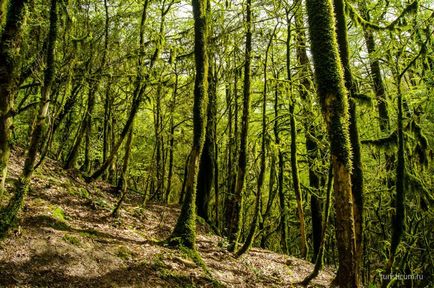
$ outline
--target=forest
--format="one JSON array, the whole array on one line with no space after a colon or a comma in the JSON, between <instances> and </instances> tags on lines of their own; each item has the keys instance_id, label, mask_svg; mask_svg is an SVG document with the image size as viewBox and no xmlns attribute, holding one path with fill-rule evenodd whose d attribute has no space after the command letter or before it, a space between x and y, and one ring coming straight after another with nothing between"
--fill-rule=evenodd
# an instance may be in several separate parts
<instances>
[{"instance_id":1,"label":"forest","mask_svg":"<svg viewBox=\"0 0 434 288\"><path fill-rule=\"evenodd\" d=\"M98 218L102 225L128 220L127 211L142 213L142 226L148 221L144 215L156 207L175 208L175 220L164 236L146 239L165 251L180 251L205 272L214 287L294 287L254 283L228 284L213 274L198 247L198 228L205 225L218 239L219 249L237 262L259 251L294 257L311 262L308 273L291 285L319 287L312 283L324 269L331 269L334 276L328 287L432 287L434 280L434 161L434 2L426 0L121 0L0 0L0 250L0 287L21 287L19 282L7 282L14 270L6 256L32 226L44 223L24 221L49 194L50 184L38 186L41 179L53 181L60 187L71 190L73 179L92 189L74 197L91 203L89 217ZM80 244L65 232L70 207L56 208L46 224L63 231L63 242ZM110 192L112 203L103 209L94 191L103 188ZM156 287L124 282L111 286L95 282L92 286L78 285L72 287ZM167 282L158 287L211 287L199 282L192 286ZM67 283L45 284L29 282L27 287L68 287ZM50 176L47 169L55 165L57 173L73 176ZM38 228L39 237L45 237L45 228ZM51 222L59 214L63 224Z\"/></svg>"}]
</instances>

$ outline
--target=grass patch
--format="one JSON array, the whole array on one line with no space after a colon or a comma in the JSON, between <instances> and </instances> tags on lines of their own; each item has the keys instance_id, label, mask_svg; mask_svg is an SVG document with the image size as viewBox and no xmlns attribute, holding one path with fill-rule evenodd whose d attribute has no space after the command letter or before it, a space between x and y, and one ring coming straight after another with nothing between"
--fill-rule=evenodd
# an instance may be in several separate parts
<instances>
[{"instance_id":1,"label":"grass patch","mask_svg":"<svg viewBox=\"0 0 434 288\"><path fill-rule=\"evenodd\" d=\"M111 211L112 209L112 205L111 205L104 199L99 197L95 199L94 198L94 203L95 205L100 207L106 210L107 210Z\"/></svg>"},{"instance_id":2,"label":"grass patch","mask_svg":"<svg viewBox=\"0 0 434 288\"><path fill-rule=\"evenodd\" d=\"M81 242L80 243L80 239L78 239L78 238L74 236L69 234L65 234L62 239L64 240L64 241L76 246L79 246Z\"/></svg>"},{"instance_id":3,"label":"grass patch","mask_svg":"<svg viewBox=\"0 0 434 288\"><path fill-rule=\"evenodd\" d=\"M84 188L80 187L74 187L73 185L69 185L68 184L67 189L68 194L81 197L81 198L90 199L90 194L88 190Z\"/></svg>"},{"instance_id":4,"label":"grass patch","mask_svg":"<svg viewBox=\"0 0 434 288\"><path fill-rule=\"evenodd\" d=\"M153 259L151 265L153 269L158 270L164 269L168 266L164 263L163 258L163 254L159 253L161 254L156 254Z\"/></svg>"},{"instance_id":5,"label":"grass patch","mask_svg":"<svg viewBox=\"0 0 434 288\"><path fill-rule=\"evenodd\" d=\"M90 229L85 231L79 232L80 237L81 236L87 238L95 239L98 238L97 233L97 231L93 229Z\"/></svg>"}]
</instances>

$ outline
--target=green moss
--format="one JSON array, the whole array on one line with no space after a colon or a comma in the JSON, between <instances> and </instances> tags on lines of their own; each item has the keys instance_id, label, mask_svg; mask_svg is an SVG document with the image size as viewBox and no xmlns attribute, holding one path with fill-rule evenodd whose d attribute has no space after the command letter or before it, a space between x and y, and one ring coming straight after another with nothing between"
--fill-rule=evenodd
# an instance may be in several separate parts
<instances>
[{"instance_id":1,"label":"green moss","mask_svg":"<svg viewBox=\"0 0 434 288\"><path fill-rule=\"evenodd\" d=\"M108 203L105 199L101 198L96 198L94 201L95 205L96 205L106 210L107 210L111 211L112 209L112 205Z\"/></svg>"},{"instance_id":2,"label":"green moss","mask_svg":"<svg viewBox=\"0 0 434 288\"><path fill-rule=\"evenodd\" d=\"M15 192L13 196L10 200L7 206L0 210L0 239L6 236L9 229L15 226L18 218L18 215L24 205L25 200L27 196L29 189L29 178L24 177L18 180L15 185Z\"/></svg>"},{"instance_id":3,"label":"green moss","mask_svg":"<svg viewBox=\"0 0 434 288\"><path fill-rule=\"evenodd\" d=\"M181 212L174 230L169 238L166 242L169 246L176 247L186 247L190 249L195 249L196 241L196 213L195 196L196 198L195 188L193 185L189 185L186 192L186 198L182 207ZM197 175L197 168L196 173L195 178Z\"/></svg>"},{"instance_id":4,"label":"green moss","mask_svg":"<svg viewBox=\"0 0 434 288\"><path fill-rule=\"evenodd\" d=\"M81 242L80 243L80 239L78 239L78 238L74 236L69 234L65 234L62 239L67 242L73 245L78 246L79 246Z\"/></svg>"},{"instance_id":5,"label":"green moss","mask_svg":"<svg viewBox=\"0 0 434 288\"><path fill-rule=\"evenodd\" d=\"M61 208L62 207L56 206L51 213L52 217L59 221L65 222L66 221L65 218L64 210Z\"/></svg>"},{"instance_id":6,"label":"green moss","mask_svg":"<svg viewBox=\"0 0 434 288\"><path fill-rule=\"evenodd\" d=\"M124 260L128 260L128 259L132 258L133 254L133 252L127 247L122 245L118 247L116 252L116 256Z\"/></svg>"},{"instance_id":7,"label":"green moss","mask_svg":"<svg viewBox=\"0 0 434 288\"><path fill-rule=\"evenodd\" d=\"M152 260L152 264L151 265L153 269L158 270L166 268L167 266L163 261L163 254L156 254Z\"/></svg>"},{"instance_id":8,"label":"green moss","mask_svg":"<svg viewBox=\"0 0 434 288\"><path fill-rule=\"evenodd\" d=\"M92 228L91 230L83 231L79 233L80 236L88 238L94 239L98 238L97 233L96 231L92 231Z\"/></svg>"},{"instance_id":9,"label":"green moss","mask_svg":"<svg viewBox=\"0 0 434 288\"><path fill-rule=\"evenodd\" d=\"M200 267L208 274L209 274L208 267L207 269L206 265L197 250L190 249L186 247L182 246L179 247L179 248L182 253L187 257L191 259L194 263Z\"/></svg>"},{"instance_id":10,"label":"green moss","mask_svg":"<svg viewBox=\"0 0 434 288\"><path fill-rule=\"evenodd\" d=\"M72 185L68 185L67 188L67 192L72 195L81 197L82 198L88 199L90 198L90 194L88 190L84 188L81 187L77 188L76 187Z\"/></svg>"}]
</instances>

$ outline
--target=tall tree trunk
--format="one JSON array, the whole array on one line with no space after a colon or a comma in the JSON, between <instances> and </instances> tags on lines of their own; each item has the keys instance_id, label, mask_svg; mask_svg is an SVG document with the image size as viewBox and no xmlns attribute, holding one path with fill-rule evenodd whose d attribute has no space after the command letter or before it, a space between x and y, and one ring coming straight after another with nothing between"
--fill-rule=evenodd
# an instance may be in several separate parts
<instances>
[{"instance_id":1,"label":"tall tree trunk","mask_svg":"<svg viewBox=\"0 0 434 288\"><path fill-rule=\"evenodd\" d=\"M157 88L155 104L154 111L154 120L155 142L156 151L155 156L155 165L156 187L156 191L154 191L157 202L162 202L164 194L163 189L164 185L163 180L163 146L162 148L163 142L162 132L161 100L163 92L163 88L161 82Z\"/></svg>"},{"instance_id":2,"label":"tall tree trunk","mask_svg":"<svg viewBox=\"0 0 434 288\"><path fill-rule=\"evenodd\" d=\"M106 161L110 146L110 131L111 127L110 122L111 124L112 111L111 113L112 107L111 86L112 81L110 76L107 80L108 82L106 89L105 97L104 102L104 114L103 135L103 149L102 162ZM104 174L103 178L106 178L107 174Z\"/></svg>"},{"instance_id":3,"label":"tall tree trunk","mask_svg":"<svg viewBox=\"0 0 434 288\"><path fill-rule=\"evenodd\" d=\"M208 89L208 94L209 100L207 110L207 122L205 140L200 162L197 189L197 196L196 203L198 216L202 217L207 222L209 222L209 202L211 198L211 192L215 178L215 153L216 133L215 129L216 115L216 105L217 81L214 69L214 64L211 64L209 68L208 81L209 84Z\"/></svg>"},{"instance_id":4,"label":"tall tree trunk","mask_svg":"<svg viewBox=\"0 0 434 288\"><path fill-rule=\"evenodd\" d=\"M386 91L382 77L379 59L375 55L376 51L376 47L374 34L372 30L364 26L364 37L369 57L369 62L373 84L373 89L375 93L377 101L377 106L379 118L380 130L385 133L388 133L390 128L390 120L387 106ZM367 6L366 0L359 0L361 15L365 20L370 21L370 15Z\"/></svg>"},{"instance_id":5,"label":"tall tree trunk","mask_svg":"<svg viewBox=\"0 0 434 288\"><path fill-rule=\"evenodd\" d=\"M273 151L271 151L271 162L269 166L270 170L269 177L269 181L268 198L266 207L265 211L261 216L260 222L258 224L260 232L262 235L260 243L260 247L265 249L267 246L267 242L269 235L269 231L270 229L265 226L265 224L273 209L273 205L277 190L274 188L276 169L276 157ZM262 211L262 206L261 209Z\"/></svg>"},{"instance_id":6,"label":"tall tree trunk","mask_svg":"<svg viewBox=\"0 0 434 288\"><path fill-rule=\"evenodd\" d=\"M318 156L319 148L315 139L317 132L312 120L314 118L312 105L309 92L312 92L310 80L310 70L309 61L306 50L306 37L303 25L303 8L301 4L295 13L295 21L297 32L296 40L297 44L296 49L298 63L301 67L301 77L299 89L299 94L306 108L303 112L305 113L304 130L306 141L307 160L308 164L309 186L317 192L310 194L310 203L312 222L312 235L313 249L312 262L316 261L321 241L322 230L321 203L320 198L317 196L320 190L320 180L314 168L314 164L315 160Z\"/></svg>"},{"instance_id":7,"label":"tall tree trunk","mask_svg":"<svg viewBox=\"0 0 434 288\"><path fill-rule=\"evenodd\" d=\"M294 113L295 109L295 100L293 95L287 95L291 100L289 108L290 123L291 145L291 155L290 159L291 163L291 172L293 185L296 198L297 206L297 214L299 222L300 238L300 252L302 258L306 258L307 254L307 244L306 239L305 224L303 204L302 194L298 170L297 149L297 139L296 121ZM290 57L291 53L290 48L291 30L290 23L289 10L286 10L287 28L286 51L286 67L287 79L289 83L290 87L287 89L288 93L292 94L292 80L290 68Z\"/></svg>"},{"instance_id":8,"label":"tall tree trunk","mask_svg":"<svg viewBox=\"0 0 434 288\"><path fill-rule=\"evenodd\" d=\"M192 0L193 12L194 19L195 43L194 49L196 73L194 89L193 124L193 140L191 154L188 163L186 182L185 199L182 206L180 215L173 231L168 240L169 244L177 246L179 245L192 249L196 249L196 190L196 183L198 175L199 165L201 155L205 138L207 98L208 82L208 78L207 33L207 0Z\"/></svg>"},{"instance_id":9,"label":"tall tree trunk","mask_svg":"<svg viewBox=\"0 0 434 288\"><path fill-rule=\"evenodd\" d=\"M360 287L357 263L357 257L351 184L351 154L348 123L348 102L338 49L335 27L334 10L331 0L306 0L312 53L314 63L318 94L327 128L330 142L331 158L335 180L334 185L336 220L336 237L339 256L339 269L334 282L341 287Z\"/></svg>"},{"instance_id":10,"label":"tall tree trunk","mask_svg":"<svg viewBox=\"0 0 434 288\"><path fill-rule=\"evenodd\" d=\"M21 46L22 36L21 32L26 13L25 5L32 0L11 0L8 7L8 12L1 16L6 18L6 22L1 35L0 44L0 197L5 186L5 182L7 175L7 170L10 153L10 139L12 120L14 98L17 91L17 84L19 76L19 60L17 56Z\"/></svg>"},{"instance_id":11,"label":"tall tree trunk","mask_svg":"<svg viewBox=\"0 0 434 288\"><path fill-rule=\"evenodd\" d=\"M329 221L330 208L331 198L331 191L333 180L333 172L332 165L330 165L327 183L326 200L324 208L324 221L322 224L323 229L320 238L320 244L318 249L318 253L314 261L315 264L314 269L311 274L310 274L300 283L306 286L308 285L310 281L316 277L319 273L319 271L323 268L324 262L323 264L323 259L327 234L326 234Z\"/></svg>"},{"instance_id":12,"label":"tall tree trunk","mask_svg":"<svg viewBox=\"0 0 434 288\"><path fill-rule=\"evenodd\" d=\"M91 146L92 124L94 110L95 106L97 88L98 90L99 81L92 80L97 83L91 83L91 90L89 93L88 104L88 108L85 117L86 121L83 126L85 127L85 147L84 162L80 170L87 174L90 173L91 165L91 157L90 152ZM101 76L96 76L99 77Z\"/></svg>"},{"instance_id":13,"label":"tall tree trunk","mask_svg":"<svg viewBox=\"0 0 434 288\"><path fill-rule=\"evenodd\" d=\"M219 179L219 174L218 155L219 153L217 141L215 141L214 146L215 153L214 154L215 157L214 160L215 165L214 166L215 169L214 174L214 184L215 204L215 227L217 228L217 232L220 233L220 226L219 228L220 220L219 221L220 213L220 204ZM215 121L215 126L214 128L216 132L217 130L217 121Z\"/></svg>"},{"instance_id":14,"label":"tall tree trunk","mask_svg":"<svg viewBox=\"0 0 434 288\"><path fill-rule=\"evenodd\" d=\"M253 218L250 227L249 232L243 245L237 253L237 256L241 256L243 254L248 251L254 240L256 232L258 219L260 216L260 211L262 195L262 190L263 186L266 167L266 126L267 118L266 114L267 98L267 78L268 56L272 41L274 37L274 30L270 37L265 54L265 57L263 70L264 76L263 94L262 103L262 122L261 141L260 164L260 169L258 177L256 193L255 204L255 208Z\"/></svg>"},{"instance_id":15,"label":"tall tree trunk","mask_svg":"<svg viewBox=\"0 0 434 288\"><path fill-rule=\"evenodd\" d=\"M275 120L273 130L274 128L275 141L278 151L278 167L277 188L279 197L280 217L281 244L283 253L288 254L289 252L289 234L288 227L289 229L288 220L289 214L287 202L286 195L284 191L284 155L280 145L281 144L279 122L279 88L276 82L275 92L274 107L274 116ZM278 80L278 74L276 78Z\"/></svg>"},{"instance_id":16,"label":"tall tree trunk","mask_svg":"<svg viewBox=\"0 0 434 288\"><path fill-rule=\"evenodd\" d=\"M401 241L404 230L405 208L404 204L405 196L405 165L404 144L403 121L403 98L401 90L401 81L406 69L397 77L397 109L398 113L397 118L398 145L396 175L396 195L394 203L395 213L392 219L392 234L390 250L388 261L386 267L385 275L390 275L392 271L393 266L397 249ZM388 288L389 280L384 280L382 287Z\"/></svg>"},{"instance_id":17,"label":"tall tree trunk","mask_svg":"<svg viewBox=\"0 0 434 288\"><path fill-rule=\"evenodd\" d=\"M131 129L128 134L127 140L125 144L125 152L123 161L122 172L121 176L118 182L117 188L120 193L121 197L119 199L117 204L114 209L112 213L112 217L118 217L119 215L119 210L126 196L128 189L128 182L127 180L128 176L129 160L130 162L131 149L133 138L134 122L131 128Z\"/></svg>"},{"instance_id":18,"label":"tall tree trunk","mask_svg":"<svg viewBox=\"0 0 434 288\"><path fill-rule=\"evenodd\" d=\"M58 21L57 8L57 0L53 0L51 1L48 39L46 59L46 67L44 73L44 82L41 91L41 99L39 105L39 109L35 123L32 128L31 137L22 173L15 185L14 195L10 200L7 206L0 213L2 216L0 219L0 234L5 235L8 230L15 221L24 204L30 185L30 181L34 171L34 167L39 149L43 139L46 125L45 121L48 115L51 94L51 90L55 75L55 62L54 53L57 35L57 25Z\"/></svg>"},{"instance_id":19,"label":"tall tree trunk","mask_svg":"<svg viewBox=\"0 0 434 288\"><path fill-rule=\"evenodd\" d=\"M112 78L110 75L107 79L107 83L106 88L104 102L104 112L103 135L103 149L102 162L106 161L109 149L110 124L111 116L111 103L112 105L111 92ZM105 45L106 51L108 48L108 41L109 19L109 9L107 0L104 0L105 20ZM107 175L104 173L103 178L105 179Z\"/></svg>"},{"instance_id":20,"label":"tall tree trunk","mask_svg":"<svg viewBox=\"0 0 434 288\"><path fill-rule=\"evenodd\" d=\"M178 91L178 74L176 73L175 77L175 81L172 100L171 107L170 123L169 148L169 167L166 191L165 196L165 202L169 204L169 199L171 191L172 180L173 172L174 148L174 134L176 127L174 123L174 114L173 116L175 106L176 104L176 98Z\"/></svg>"},{"instance_id":21,"label":"tall tree trunk","mask_svg":"<svg viewBox=\"0 0 434 288\"><path fill-rule=\"evenodd\" d=\"M233 197L230 201L232 202L232 207L229 212L228 216L231 220L228 227L229 231L230 250L237 251L238 241L240 236L240 232L242 221L242 213L243 201L242 192L244 185L247 163L247 151L248 133L250 108L251 80L251 63L252 41L252 23L251 0L247 0L246 5L246 41L245 54L244 75L243 98L243 108L240 139L240 146L239 150L236 176Z\"/></svg>"},{"instance_id":22,"label":"tall tree trunk","mask_svg":"<svg viewBox=\"0 0 434 288\"><path fill-rule=\"evenodd\" d=\"M352 187L353 209L356 243L357 269L359 269L358 274L361 275L362 255L363 250L362 246L363 238L363 172L362 168L360 144L357 123L357 117L356 104L353 96L356 94L356 87L353 80L349 59L349 52L347 36L347 26L344 8L344 0L334 0L335 13L336 17L336 28L337 38L341 61L344 72L345 85L349 94L350 99L349 104L349 130L352 154L352 166L351 179Z\"/></svg>"},{"instance_id":23,"label":"tall tree trunk","mask_svg":"<svg viewBox=\"0 0 434 288\"><path fill-rule=\"evenodd\" d=\"M234 78L233 97L230 96L230 91L228 87L227 92L227 101L229 108L229 118L228 122L229 128L229 136L228 175L227 194L224 205L225 211L224 216L225 214L226 233L229 237L234 226L234 219L232 218L235 204L234 200L234 196L236 177L236 171L234 165L237 161L238 153L238 70L236 66L236 54L234 50Z\"/></svg>"}]
</instances>

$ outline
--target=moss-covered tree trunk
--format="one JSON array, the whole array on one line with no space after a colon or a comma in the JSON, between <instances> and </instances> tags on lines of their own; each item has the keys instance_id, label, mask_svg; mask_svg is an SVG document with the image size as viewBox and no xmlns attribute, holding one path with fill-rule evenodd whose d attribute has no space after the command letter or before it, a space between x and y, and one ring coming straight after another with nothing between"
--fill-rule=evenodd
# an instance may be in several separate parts
<instances>
[{"instance_id":1,"label":"moss-covered tree trunk","mask_svg":"<svg viewBox=\"0 0 434 288\"><path fill-rule=\"evenodd\" d=\"M311 280L315 278L319 273L319 272L323 267L324 263L323 258L324 254L327 235L327 229L329 224L329 220L331 204L331 194L333 179L333 168L331 164L330 166L328 176L326 192L326 200L324 206L324 214L322 226L322 232L320 236L320 243L316 257L314 261L315 264L314 269L302 282L303 285L307 286Z\"/></svg>"},{"instance_id":2,"label":"moss-covered tree trunk","mask_svg":"<svg viewBox=\"0 0 434 288\"><path fill-rule=\"evenodd\" d=\"M396 179L396 195L394 203L395 213L392 219L392 235L389 256L384 275L390 275L395 261L395 255L405 229L404 225L405 213L405 207L404 203L405 197L405 179L406 175L405 170L405 160L403 122L403 98L401 90L401 79L404 74L400 74L397 78L397 109L398 113L397 118L397 125L398 147L397 156ZM386 279L383 283L382 287L387 288L390 280L391 279Z\"/></svg>"},{"instance_id":3,"label":"moss-covered tree trunk","mask_svg":"<svg viewBox=\"0 0 434 288\"><path fill-rule=\"evenodd\" d=\"M380 130L383 134L388 136L390 132L390 119L387 102L387 95L385 86L381 72L380 62L377 53L374 31L373 31L367 27L363 27L364 36L366 47L368 52L370 72L372 80L372 85L376 98L377 102L378 118ZM388 175L392 175L395 165L395 158L393 154L386 152L385 155L385 167ZM366 0L360 0L359 3L361 14L366 21L371 21L370 14L367 5ZM394 180L391 176L386 179L388 189L392 191L394 184Z\"/></svg>"},{"instance_id":4,"label":"moss-covered tree trunk","mask_svg":"<svg viewBox=\"0 0 434 288\"><path fill-rule=\"evenodd\" d=\"M369 62L371 75L373 84L373 88L377 101L377 106L379 118L380 130L385 133L388 133L390 128L390 119L388 111L387 102L386 91L384 83L382 78L379 58L376 55L376 51L375 36L372 30L367 27L364 27L364 36L365 42L369 57ZM366 21L371 21L371 20L366 1L368 0L360 0L359 3L361 14Z\"/></svg>"},{"instance_id":5,"label":"moss-covered tree trunk","mask_svg":"<svg viewBox=\"0 0 434 288\"><path fill-rule=\"evenodd\" d=\"M68 169L75 168L77 161L81 144L82 144L83 139L86 141L85 146L85 163L83 163L83 170L85 173L89 165L89 149L90 141L91 123L91 119L95 104L96 83L92 80L88 93L87 103L87 107L85 112L78 132L74 143L68 155L67 159L63 168Z\"/></svg>"},{"instance_id":6,"label":"moss-covered tree trunk","mask_svg":"<svg viewBox=\"0 0 434 288\"><path fill-rule=\"evenodd\" d=\"M237 256L241 256L243 254L248 251L248 250L254 241L257 227L258 219L260 216L261 203L262 195L262 190L264 182L266 166L266 148L267 118L266 114L267 102L267 78L268 56L274 35L275 30L271 35L266 49L263 69L264 81L262 97L262 121L261 140L260 163L260 168L257 183L254 212L252 220L250 226L248 234L244 243L241 248L237 252Z\"/></svg>"},{"instance_id":7,"label":"moss-covered tree trunk","mask_svg":"<svg viewBox=\"0 0 434 288\"><path fill-rule=\"evenodd\" d=\"M356 237L357 264L360 271L362 262L362 255L363 249L362 245L363 241L363 176L361 152L357 122L357 108L354 97L356 93L356 87L353 80L349 58L349 53L347 31L347 26L343 0L334 0L334 4L336 16L337 38L341 61L344 72L345 85L349 94L350 99L349 104L349 127L352 156L352 171L351 175L353 204L353 208ZM361 275L359 270L358 274Z\"/></svg>"},{"instance_id":8,"label":"moss-covered tree trunk","mask_svg":"<svg viewBox=\"0 0 434 288\"><path fill-rule=\"evenodd\" d=\"M269 173L268 194L268 198L265 211L261 216L258 226L259 230L262 234L261 236L260 247L266 249L267 247L267 242L270 236L270 231L271 227L265 225L270 216L273 211L273 205L275 198L277 194L277 189L275 189L276 168L276 156L274 151L270 151L271 157L269 168Z\"/></svg>"},{"instance_id":9,"label":"moss-covered tree trunk","mask_svg":"<svg viewBox=\"0 0 434 288\"><path fill-rule=\"evenodd\" d=\"M331 158L335 180L334 184L336 223L336 238L339 256L339 269L334 283L342 287L360 287L357 263L357 257L351 184L351 154L348 123L348 102L338 49L335 27L334 10L331 0L307 0L307 10L313 60L315 69L315 77L317 85L317 90L328 132L331 151Z\"/></svg>"},{"instance_id":10,"label":"moss-covered tree trunk","mask_svg":"<svg viewBox=\"0 0 434 288\"><path fill-rule=\"evenodd\" d=\"M193 140L191 152L188 162L185 189L185 197L178 220L172 233L168 240L169 245L182 246L195 250L196 234L196 183L198 175L199 164L205 138L206 119L206 115L208 96L208 67L207 44L208 37L207 24L207 0L192 0L194 22L195 42L194 49L196 73L194 89L193 124Z\"/></svg>"},{"instance_id":11,"label":"moss-covered tree trunk","mask_svg":"<svg viewBox=\"0 0 434 288\"><path fill-rule=\"evenodd\" d=\"M172 187L173 166L174 158L174 135L176 127L174 123L174 115L173 115L176 103L176 98L178 91L178 83L179 77L177 73L175 71L175 81L174 86L171 106L170 107L171 111L170 118L169 151L169 161L168 174L166 190L165 197L165 202L169 204L169 199ZM176 67L175 65L175 69L176 71Z\"/></svg>"},{"instance_id":12,"label":"moss-covered tree trunk","mask_svg":"<svg viewBox=\"0 0 434 288\"><path fill-rule=\"evenodd\" d=\"M217 81L214 69L212 63L209 70L208 81L209 85L208 90L208 94L209 100L207 110L207 122L205 140L200 162L197 190L197 201L196 201L198 216L202 217L207 222L209 222L209 204L211 197L211 193L214 181L215 181L215 153L216 133L215 129L216 115L216 105Z\"/></svg>"},{"instance_id":13,"label":"moss-covered tree trunk","mask_svg":"<svg viewBox=\"0 0 434 288\"><path fill-rule=\"evenodd\" d=\"M300 254L302 258L306 258L307 254L307 249L306 234L303 204L302 194L298 169L297 144L297 135L295 114L295 99L294 95L288 95L288 98L290 98L289 114L290 120L291 150L290 154L291 170L292 181L295 194L296 198L297 208L297 214L299 223L300 239ZM290 68L290 55L291 51L290 48L291 30L290 23L289 10L286 11L287 26L286 49L286 69L287 79L291 88L287 89L289 94L292 94L291 83L292 80Z\"/></svg>"},{"instance_id":14,"label":"moss-covered tree trunk","mask_svg":"<svg viewBox=\"0 0 434 288\"><path fill-rule=\"evenodd\" d=\"M306 48L306 37L303 25L303 9L301 4L295 13L295 22L297 31L296 40L296 50L298 63L301 67L299 93L300 97L304 102L306 109L303 111L308 115L305 115L304 130L306 141L307 160L309 167L309 185L311 189L315 189L316 193L311 193L310 199L310 203L312 222L312 237L313 247L312 262L316 261L321 241L322 229L321 203L320 199L317 195L320 190L320 179L314 168L315 167L314 162L317 157L319 148L315 138L317 133L313 122L314 114L309 92L312 92L310 78L310 68Z\"/></svg>"},{"instance_id":15,"label":"moss-covered tree trunk","mask_svg":"<svg viewBox=\"0 0 434 288\"><path fill-rule=\"evenodd\" d=\"M277 192L279 196L280 220L281 246L283 253L288 254L289 252L289 230L288 232L289 224L289 214L287 202L287 196L284 189L284 153L280 147L281 143L280 135L279 118L279 88L276 82L274 102L274 116L275 118L273 130L274 131L275 141L277 147L278 161L277 186ZM276 79L278 79L278 75L276 75Z\"/></svg>"},{"instance_id":16,"label":"moss-covered tree trunk","mask_svg":"<svg viewBox=\"0 0 434 288\"><path fill-rule=\"evenodd\" d=\"M7 206L0 213L0 234L4 235L14 223L17 218L17 216L24 204L29 188L31 178L33 174L37 155L45 133L46 119L48 115L52 84L53 84L55 73L55 43L56 45L58 19L57 10L57 0L52 0L50 10L50 20L46 57L46 67L44 73L44 82L41 91L41 99L39 104L39 108L36 120L34 125L32 128L31 136L22 173L15 185L14 195L10 200Z\"/></svg>"},{"instance_id":17,"label":"moss-covered tree trunk","mask_svg":"<svg viewBox=\"0 0 434 288\"><path fill-rule=\"evenodd\" d=\"M243 95L243 99L240 138L240 144L238 154L238 161L236 171L236 176L233 195L230 200L232 208L228 212L227 216L230 222L228 228L229 232L230 250L236 251L238 243L242 221L242 212L243 202L242 191L244 187L247 165L247 151L248 133L250 109L251 79L251 64L252 42L252 21L251 0L247 0L246 5L246 20L245 24L246 28L245 40L246 38L245 50L244 77Z\"/></svg>"},{"instance_id":18,"label":"moss-covered tree trunk","mask_svg":"<svg viewBox=\"0 0 434 288\"><path fill-rule=\"evenodd\" d=\"M10 130L12 122L11 117L13 113L13 107L14 99L17 89L17 85L19 74L19 52L22 40L22 25L24 22L26 11L25 6L30 0L11 0L7 6L8 1L0 4L3 12L1 22L3 24L3 17L6 17L6 22L3 29L0 41L0 196L4 188L7 175L7 170L10 153Z\"/></svg>"},{"instance_id":19,"label":"moss-covered tree trunk","mask_svg":"<svg viewBox=\"0 0 434 288\"><path fill-rule=\"evenodd\" d=\"M128 189L128 181L127 183L129 165L132 145L133 137L134 124L133 124L128 134L127 140L125 144L125 150L122 168L122 173L117 185L117 188L120 193L121 196L118 201L112 213L113 218L114 217L118 217L119 215L119 210L126 196Z\"/></svg>"}]
</instances>

